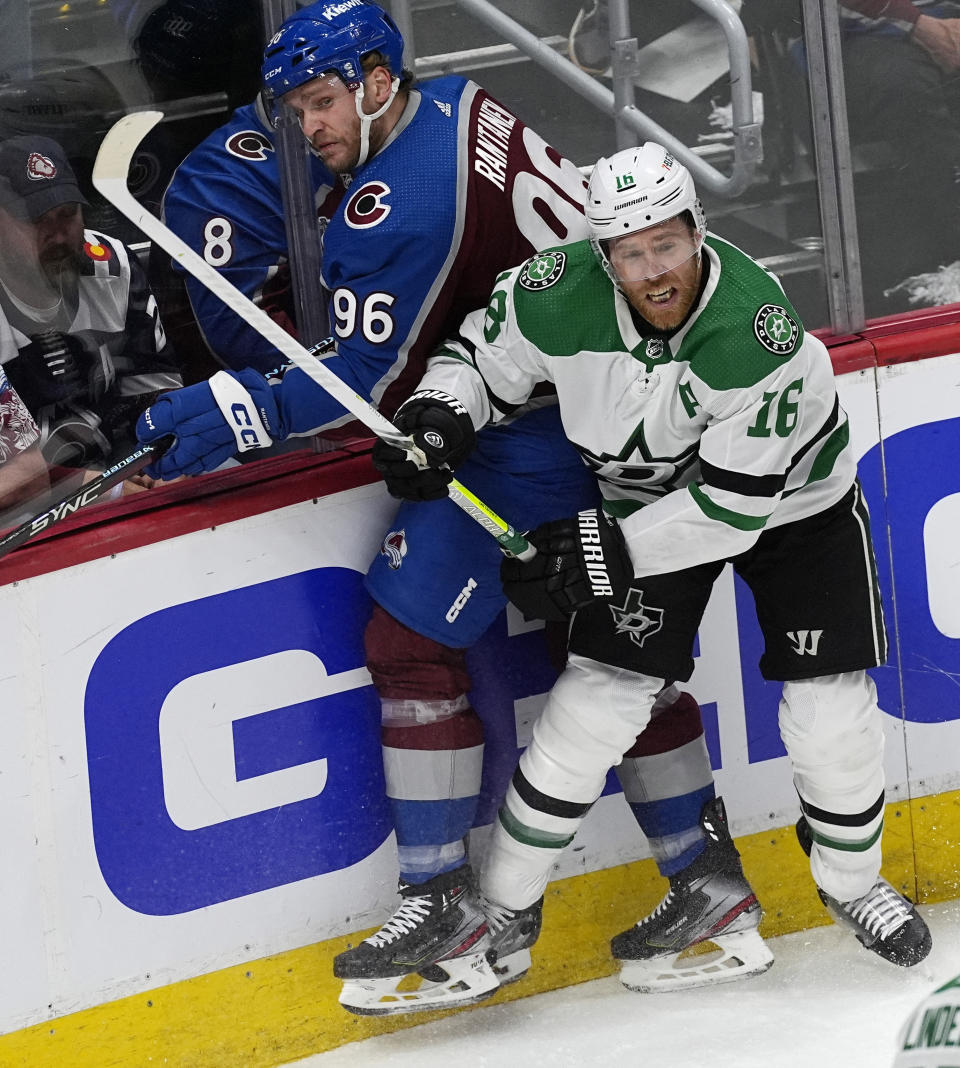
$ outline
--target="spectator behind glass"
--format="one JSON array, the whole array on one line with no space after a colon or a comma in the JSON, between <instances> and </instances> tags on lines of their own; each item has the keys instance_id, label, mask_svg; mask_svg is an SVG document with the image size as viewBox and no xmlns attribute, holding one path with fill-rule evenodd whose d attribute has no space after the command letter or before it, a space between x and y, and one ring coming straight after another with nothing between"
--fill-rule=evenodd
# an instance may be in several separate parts
<instances>
[{"instance_id":1,"label":"spectator behind glass","mask_svg":"<svg viewBox=\"0 0 960 1068\"><path fill-rule=\"evenodd\" d=\"M38 444L40 435L37 426L26 407L7 379L0 366L0 526L5 525L2 513L16 505L46 490L49 484L48 473Z\"/></svg>"},{"instance_id":2,"label":"spectator behind glass","mask_svg":"<svg viewBox=\"0 0 960 1068\"><path fill-rule=\"evenodd\" d=\"M182 385L144 273L133 253L121 241L84 228L83 207L86 202L61 146L48 137L24 135L0 143L0 359L4 372L39 427L41 450L48 466L98 470L137 447L133 429L137 414L162 392Z\"/></svg>"},{"instance_id":3,"label":"spectator behind glass","mask_svg":"<svg viewBox=\"0 0 960 1068\"><path fill-rule=\"evenodd\" d=\"M258 69L263 41L263 31L259 0L164 0L145 15L146 3L133 11L121 10L139 5L115 4L117 17L125 20L129 31L135 32L132 43L143 74L157 100L167 100L212 93L225 92L230 108L249 103L260 90Z\"/></svg>"},{"instance_id":4,"label":"spectator behind glass","mask_svg":"<svg viewBox=\"0 0 960 1068\"><path fill-rule=\"evenodd\" d=\"M845 90L851 143L854 147L858 230L868 316L900 312L915 304L945 304L960 300L960 11L958 0L843 0L839 7ZM800 0L745 0L740 13L748 33L774 29L787 41L794 71L806 75ZM930 205L938 206L936 226L930 226ZM878 161L876 148L886 149Z\"/></svg>"},{"instance_id":5,"label":"spectator behind glass","mask_svg":"<svg viewBox=\"0 0 960 1068\"><path fill-rule=\"evenodd\" d=\"M892 192L904 188L903 204L915 204L916 260L900 245L901 263L895 249L880 249L879 256L888 262L894 285L887 284L883 295L890 303L883 311L899 311L904 303L926 305L960 302L960 107L960 4L951 0L844 0L841 6L844 69L851 135L860 141L869 136L895 145L899 169ZM860 229L870 235L887 227L875 218L863 218ZM928 205L941 205L937 227L926 226ZM881 275L880 265L870 264L870 273Z\"/></svg>"}]
</instances>

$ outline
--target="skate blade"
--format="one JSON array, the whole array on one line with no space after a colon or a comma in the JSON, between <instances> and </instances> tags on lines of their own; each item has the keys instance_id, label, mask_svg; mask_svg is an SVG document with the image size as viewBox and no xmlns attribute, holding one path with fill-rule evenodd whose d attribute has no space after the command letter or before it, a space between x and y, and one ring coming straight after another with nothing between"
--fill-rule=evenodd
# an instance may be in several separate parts
<instances>
[{"instance_id":1,"label":"skate blade","mask_svg":"<svg viewBox=\"0 0 960 1068\"><path fill-rule=\"evenodd\" d=\"M773 954L755 929L718 936L677 953L639 961L621 961L620 982L629 989L652 993L695 988L734 981L763 973L773 964Z\"/></svg>"},{"instance_id":2,"label":"skate blade","mask_svg":"<svg viewBox=\"0 0 960 1068\"><path fill-rule=\"evenodd\" d=\"M345 981L338 1000L348 1011L360 1015L390 1015L459 1007L475 1003L493 995L499 987L499 981L482 952L435 963L432 967L447 973L447 980L435 983L414 972L406 976L378 979L357 979Z\"/></svg>"},{"instance_id":3,"label":"skate blade","mask_svg":"<svg viewBox=\"0 0 960 1068\"><path fill-rule=\"evenodd\" d=\"M515 982L524 976L531 966L531 956L529 948L518 950L495 961L492 967L501 985L506 985Z\"/></svg>"}]
</instances>

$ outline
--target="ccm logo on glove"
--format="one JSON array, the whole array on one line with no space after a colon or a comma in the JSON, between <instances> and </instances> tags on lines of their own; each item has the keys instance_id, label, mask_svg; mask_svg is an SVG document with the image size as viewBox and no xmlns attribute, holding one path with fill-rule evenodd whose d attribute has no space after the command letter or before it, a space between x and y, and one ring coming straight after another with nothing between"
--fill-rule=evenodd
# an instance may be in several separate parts
<instances>
[{"instance_id":1,"label":"ccm logo on glove","mask_svg":"<svg viewBox=\"0 0 960 1068\"><path fill-rule=\"evenodd\" d=\"M238 450L242 452L257 448L269 447L273 442L257 408L253 397L235 378L226 372L220 371L207 380L215 399L223 414L229 412L232 417L234 425L233 430Z\"/></svg>"}]
</instances>

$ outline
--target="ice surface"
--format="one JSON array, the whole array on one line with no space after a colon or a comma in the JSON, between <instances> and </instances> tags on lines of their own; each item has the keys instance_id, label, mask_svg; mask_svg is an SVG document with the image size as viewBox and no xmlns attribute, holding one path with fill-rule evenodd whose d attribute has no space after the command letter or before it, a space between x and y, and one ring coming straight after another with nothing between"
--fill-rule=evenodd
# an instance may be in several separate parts
<instances>
[{"instance_id":1,"label":"ice surface","mask_svg":"<svg viewBox=\"0 0 960 1068\"><path fill-rule=\"evenodd\" d=\"M934 936L934 948L926 961L908 970L892 966L860 947L849 932L832 925L769 940L777 961L765 975L712 989L653 995L628 992L613 976L501 1005L488 1004L394 1034L376 1037L296 1062L299 1068L375 1068L496 1068L519 1064L524 1068L625 1065L653 1068L890 1068L896 1035L907 1014L933 989L960 972L960 900L920 908Z\"/></svg>"}]
</instances>

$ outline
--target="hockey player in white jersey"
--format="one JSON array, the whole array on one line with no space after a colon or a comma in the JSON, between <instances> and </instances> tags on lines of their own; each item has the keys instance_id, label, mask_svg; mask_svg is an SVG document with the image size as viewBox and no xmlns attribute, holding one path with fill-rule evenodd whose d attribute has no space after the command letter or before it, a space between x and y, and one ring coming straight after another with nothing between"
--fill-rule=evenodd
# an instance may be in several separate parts
<instances>
[{"instance_id":1,"label":"hockey player in white jersey","mask_svg":"<svg viewBox=\"0 0 960 1068\"><path fill-rule=\"evenodd\" d=\"M587 193L591 239L541 253L500 277L486 309L467 316L459 334L433 356L418 389L402 408L435 469L461 446L446 419L438 442L429 414L438 397L469 415L473 428L504 421L545 381L556 387L566 434L598 477L604 507L540 526L528 535L539 553L532 561L506 560L501 571L507 596L529 617L570 619L568 664L551 693L508 790L481 879L493 929L506 939L542 896L559 850L569 843L630 738L643 729L658 692L691 676L694 639L714 581L729 560L753 593L765 642L760 668L765 678L783 682L779 721L810 841L811 869L823 902L872 952L905 967L927 956L931 936L912 904L880 877L884 790L882 714L867 670L884 662L887 650L867 514L828 352L803 326L775 278L742 252L708 232L689 172L661 146L649 143L597 162ZM704 809L708 851L670 878L670 890L657 910L611 942L626 985L653 990L672 951L723 932L729 946L758 955L756 917L725 890L726 873L736 877L720 801ZM412 473L396 450L378 443L374 454L390 486Z\"/></svg>"},{"instance_id":2,"label":"hockey player in white jersey","mask_svg":"<svg viewBox=\"0 0 960 1068\"><path fill-rule=\"evenodd\" d=\"M960 974L929 993L904 1022L897 1037L897 1049L892 1068L960 1068Z\"/></svg>"}]
</instances>

